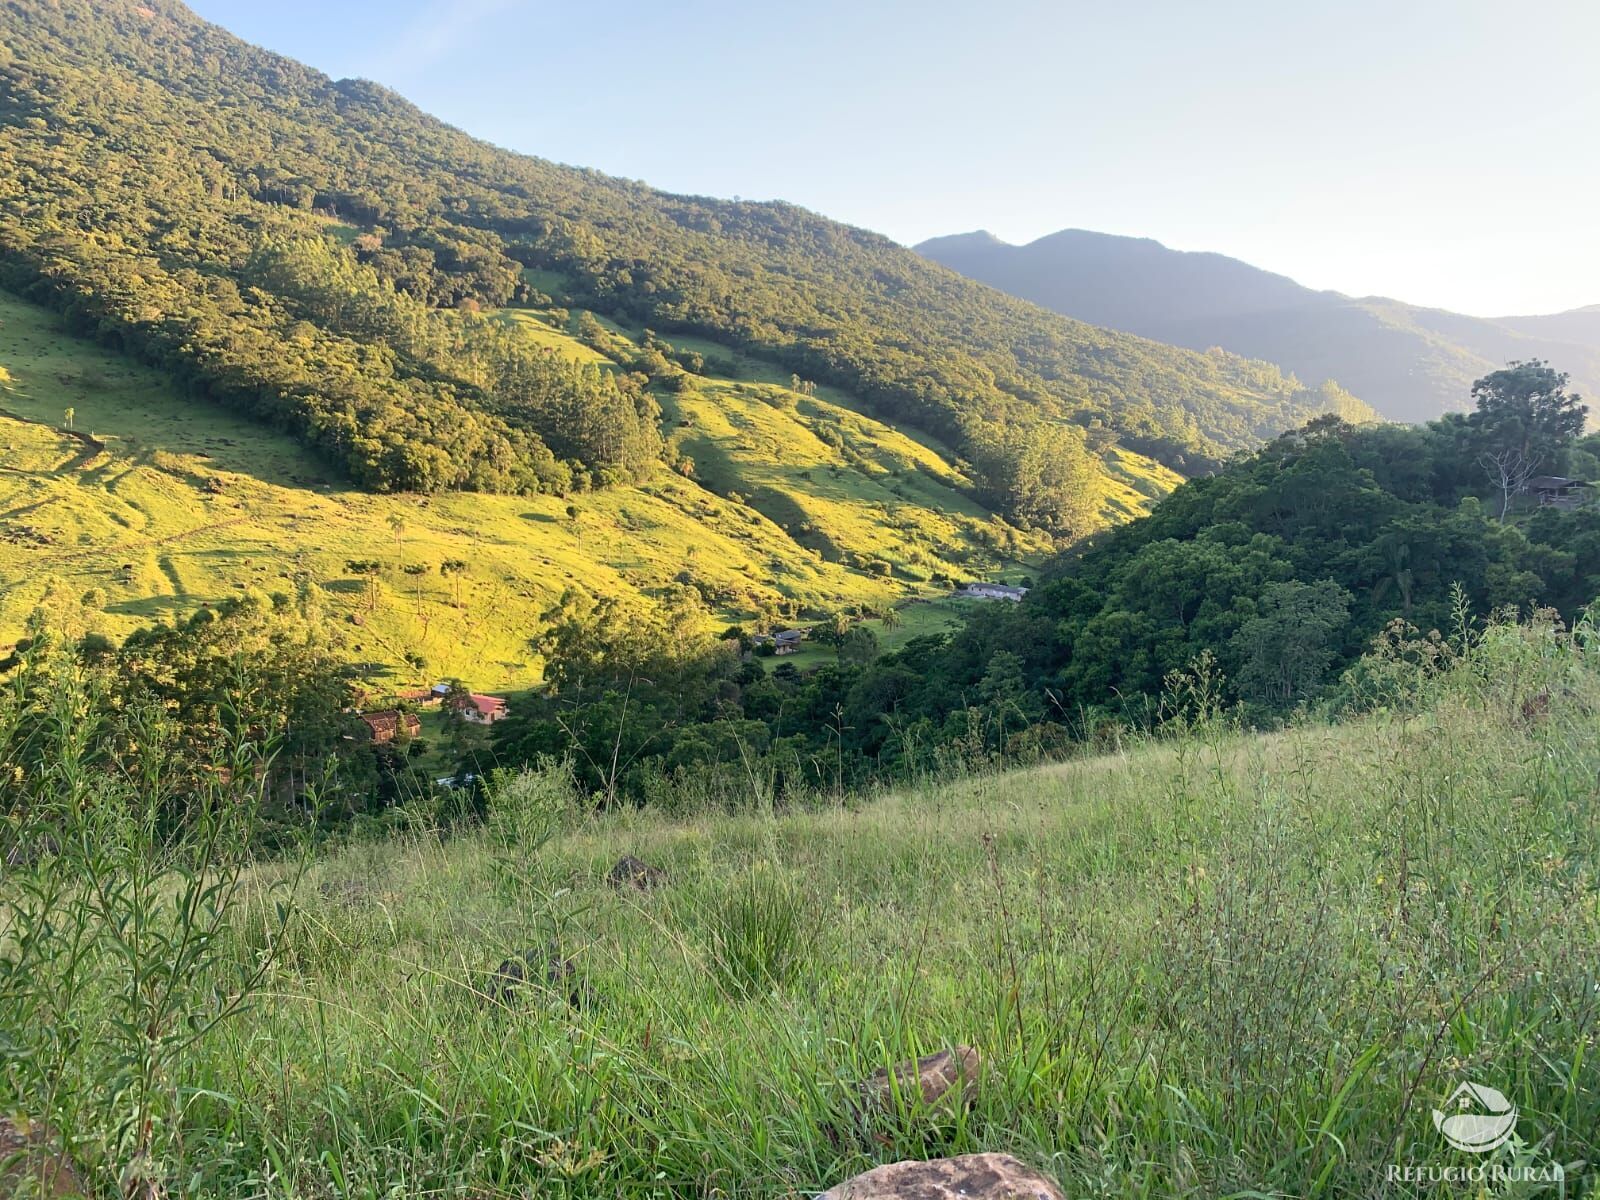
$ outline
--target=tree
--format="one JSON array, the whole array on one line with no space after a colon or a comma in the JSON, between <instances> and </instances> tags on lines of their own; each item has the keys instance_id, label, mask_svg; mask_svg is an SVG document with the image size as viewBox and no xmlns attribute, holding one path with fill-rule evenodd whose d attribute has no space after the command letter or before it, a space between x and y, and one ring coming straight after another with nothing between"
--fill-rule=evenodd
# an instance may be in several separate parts
<instances>
[{"instance_id":1,"label":"tree","mask_svg":"<svg viewBox=\"0 0 1600 1200\"><path fill-rule=\"evenodd\" d=\"M878 656L879 649L879 640L870 628L863 626L856 626L840 639L837 645L837 654L840 661L864 666Z\"/></svg>"},{"instance_id":2,"label":"tree","mask_svg":"<svg viewBox=\"0 0 1600 1200\"><path fill-rule=\"evenodd\" d=\"M1248 699L1276 708L1287 708L1310 697L1320 685L1333 656L1333 638L1347 624L1352 595L1330 578L1311 583L1296 581L1269 584L1263 589L1255 616L1246 621L1232 642L1243 658L1238 680L1241 691Z\"/></svg>"},{"instance_id":3,"label":"tree","mask_svg":"<svg viewBox=\"0 0 1600 1200\"><path fill-rule=\"evenodd\" d=\"M1494 454L1514 450L1536 470L1582 433L1586 417L1581 397L1567 391L1568 375L1555 370L1542 360L1512 361L1505 369L1491 373L1475 381L1471 393L1477 409L1469 419L1480 435L1484 452Z\"/></svg>"},{"instance_id":4,"label":"tree","mask_svg":"<svg viewBox=\"0 0 1600 1200\"><path fill-rule=\"evenodd\" d=\"M1505 522L1512 496L1519 493L1537 470L1538 460L1527 457L1523 450L1514 446L1496 451L1486 451L1480 455L1478 461L1491 483L1501 494L1500 521Z\"/></svg>"},{"instance_id":5,"label":"tree","mask_svg":"<svg viewBox=\"0 0 1600 1200\"><path fill-rule=\"evenodd\" d=\"M67 407L64 412L64 423L69 430L74 428L75 418L75 407Z\"/></svg>"},{"instance_id":6,"label":"tree","mask_svg":"<svg viewBox=\"0 0 1600 1200\"><path fill-rule=\"evenodd\" d=\"M897 629L903 624L903 618L897 606L890 605L884 612L881 619L882 626L887 631Z\"/></svg>"},{"instance_id":7,"label":"tree","mask_svg":"<svg viewBox=\"0 0 1600 1200\"><path fill-rule=\"evenodd\" d=\"M462 608L462 581L469 569L469 563L462 559L446 559L441 562L440 567L441 575L451 580L453 593L453 602L456 608Z\"/></svg>"},{"instance_id":8,"label":"tree","mask_svg":"<svg viewBox=\"0 0 1600 1200\"><path fill-rule=\"evenodd\" d=\"M397 513L387 517L387 525L394 537L398 556L403 567L404 564L404 552L403 541L406 525L404 517Z\"/></svg>"}]
</instances>

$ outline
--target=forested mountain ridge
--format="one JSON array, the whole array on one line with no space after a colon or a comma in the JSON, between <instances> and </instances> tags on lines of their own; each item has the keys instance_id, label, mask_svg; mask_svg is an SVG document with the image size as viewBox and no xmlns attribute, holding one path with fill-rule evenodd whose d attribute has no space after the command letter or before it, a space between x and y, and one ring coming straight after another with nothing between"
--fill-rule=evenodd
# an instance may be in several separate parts
<instances>
[{"instance_id":1,"label":"forested mountain ridge","mask_svg":"<svg viewBox=\"0 0 1600 1200\"><path fill-rule=\"evenodd\" d=\"M1271 362L1308 380L1335 379L1390 419L1418 421L1464 406L1473 380L1512 361L1539 358L1559 363L1586 395L1600 394L1600 317L1592 309L1541 317L1477 318L1380 297L1357 298L1308 288L1289 278L1220 254L1173 250L1153 240L1066 229L1019 247L982 232L930 239L916 247L919 253L986 284L1078 319L1199 350L1215 347Z\"/></svg>"},{"instance_id":2,"label":"forested mountain ridge","mask_svg":"<svg viewBox=\"0 0 1600 1200\"><path fill-rule=\"evenodd\" d=\"M377 489L548 491L636 476L660 449L651 389L672 382L670 362L638 381L552 372L495 327L446 310L536 299L526 271L543 272L571 303L758 353L805 377L848 387L882 416L948 439L973 465L981 498L1019 521L1074 535L1094 525L1090 502L1104 448L1116 440L1179 467L1200 467L1333 407L1352 415L1360 408L1339 392L1307 389L1267 365L1224 354L1194 354L1066 320L962 279L879 237L779 203L755 204L666 195L639 184L512 154L467 137L374 84L330 78L242 42L171 2L13 0L0 10L0 251L8 283L67 312L79 325L148 359L216 400L279 424L338 461L356 482Z\"/></svg>"}]
</instances>

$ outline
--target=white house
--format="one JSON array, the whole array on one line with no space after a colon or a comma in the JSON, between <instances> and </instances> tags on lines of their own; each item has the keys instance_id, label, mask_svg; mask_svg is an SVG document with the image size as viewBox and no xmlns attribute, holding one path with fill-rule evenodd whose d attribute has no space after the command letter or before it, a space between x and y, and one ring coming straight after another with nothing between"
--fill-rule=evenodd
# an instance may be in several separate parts
<instances>
[{"instance_id":1,"label":"white house","mask_svg":"<svg viewBox=\"0 0 1600 1200\"><path fill-rule=\"evenodd\" d=\"M972 582L957 590L956 596L974 599L1020 601L1028 592L1029 588L989 582Z\"/></svg>"}]
</instances>

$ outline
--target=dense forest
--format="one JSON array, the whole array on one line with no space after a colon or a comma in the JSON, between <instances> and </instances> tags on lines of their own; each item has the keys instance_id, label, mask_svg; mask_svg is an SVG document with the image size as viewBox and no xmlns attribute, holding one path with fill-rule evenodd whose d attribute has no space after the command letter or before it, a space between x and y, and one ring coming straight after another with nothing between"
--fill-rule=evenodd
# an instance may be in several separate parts
<instances>
[{"instance_id":1,"label":"dense forest","mask_svg":"<svg viewBox=\"0 0 1600 1200\"><path fill-rule=\"evenodd\" d=\"M1056 561L1021 603L988 605L952 637L919 638L897 653L879 655L872 632L843 619L812 631L836 646L836 663L805 674L780 661L747 655L737 631L719 643L671 614L641 617L576 602L559 616L543 645L549 689L495 729L502 760L573 753L589 787L608 796L667 797L686 784L747 789L752 778L819 786L950 765L1026 761L1060 752L1102 730L1148 725L1191 703L1239 709L1250 722L1271 723L1302 707L1371 704L1386 682L1350 670L1377 641L1401 673L1441 666L1459 625L1503 608L1548 607L1570 621L1600 595L1600 509L1529 508L1526 496L1507 508L1493 464L1509 455L1581 478L1600 477L1600 434L1582 438L1583 408L1556 370L1537 362L1516 364L1477 382L1471 415L1453 414L1426 426L1355 426L1327 416L1176 490L1149 514Z\"/></svg>"},{"instance_id":2,"label":"dense forest","mask_svg":"<svg viewBox=\"0 0 1600 1200\"><path fill-rule=\"evenodd\" d=\"M612 378L546 362L479 311L534 298L533 279L561 281L562 300L660 330L705 335L810 378L851 388L883 416L946 438L975 465L985 502L1020 520L1067 534L1084 532L1083 486L1100 468L1097 453L1114 440L1193 471L1325 411L1361 420L1369 410L1332 384L1308 389L1269 366L1222 353L1187 352L1069 321L965 280L878 236L830 222L791 206L692 199L498 150L441 124L380 87L325 76L243 43L171 2L13 0L0 11L0 282L55 305L84 330L157 364L198 393L291 430L371 489L559 490L637 475L660 452L648 376Z\"/></svg>"}]
</instances>

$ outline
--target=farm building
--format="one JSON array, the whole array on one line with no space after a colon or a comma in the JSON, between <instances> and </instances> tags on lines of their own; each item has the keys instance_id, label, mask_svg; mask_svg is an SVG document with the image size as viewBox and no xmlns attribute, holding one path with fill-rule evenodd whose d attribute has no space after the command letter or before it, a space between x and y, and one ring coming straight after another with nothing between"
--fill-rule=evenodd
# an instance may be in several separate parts
<instances>
[{"instance_id":1,"label":"farm building","mask_svg":"<svg viewBox=\"0 0 1600 1200\"><path fill-rule=\"evenodd\" d=\"M959 597L974 599L1020 601L1027 593L1029 588L989 582L973 582L965 585L955 593Z\"/></svg>"},{"instance_id":2,"label":"farm building","mask_svg":"<svg viewBox=\"0 0 1600 1200\"><path fill-rule=\"evenodd\" d=\"M420 720L413 714L402 713L397 710L383 710L360 715L360 720L366 725L372 743L380 745L394 741L403 734L407 737L417 737L421 730Z\"/></svg>"},{"instance_id":3,"label":"farm building","mask_svg":"<svg viewBox=\"0 0 1600 1200\"><path fill-rule=\"evenodd\" d=\"M1547 476L1536 476L1529 479L1522 489L1524 493L1534 497L1540 506L1570 509L1580 506L1587 498L1588 485L1584 482L1563 477Z\"/></svg>"},{"instance_id":4,"label":"farm building","mask_svg":"<svg viewBox=\"0 0 1600 1200\"><path fill-rule=\"evenodd\" d=\"M481 724L493 724L509 715L507 700L501 697L474 693L468 693L454 701L457 710L465 721Z\"/></svg>"}]
</instances>

